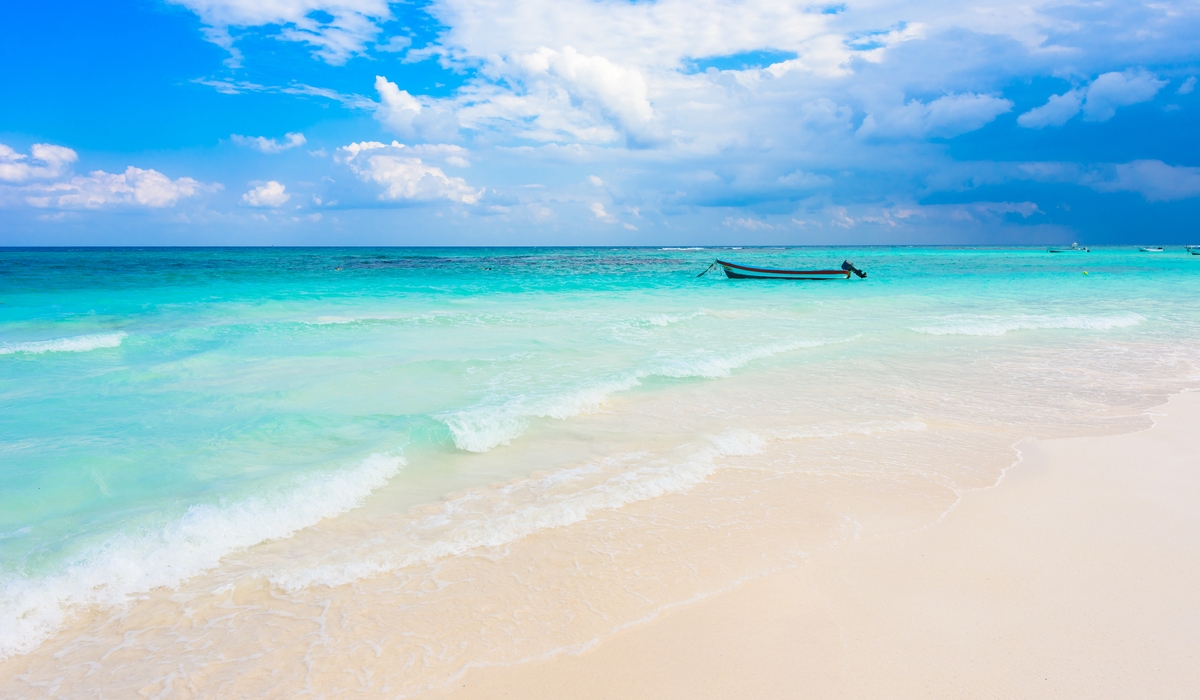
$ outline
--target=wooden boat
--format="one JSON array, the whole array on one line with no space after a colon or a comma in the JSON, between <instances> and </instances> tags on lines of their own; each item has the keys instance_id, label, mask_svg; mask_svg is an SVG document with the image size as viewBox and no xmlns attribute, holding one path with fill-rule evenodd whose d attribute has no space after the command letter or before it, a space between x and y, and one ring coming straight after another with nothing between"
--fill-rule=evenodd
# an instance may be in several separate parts
<instances>
[{"instance_id":1,"label":"wooden boat","mask_svg":"<svg viewBox=\"0 0 1200 700\"><path fill-rule=\"evenodd\" d=\"M724 261L718 259L707 269L698 276L705 274L715 266L722 268L729 279L792 280L812 280L849 279L853 273L862 278L866 278L866 273L853 266L850 261L845 261L840 269L832 270L794 270L763 268L752 267Z\"/></svg>"},{"instance_id":2,"label":"wooden boat","mask_svg":"<svg viewBox=\"0 0 1200 700\"><path fill-rule=\"evenodd\" d=\"M1164 248L1160 246L1150 246L1146 247L1139 247L1140 252L1164 252Z\"/></svg>"},{"instance_id":3,"label":"wooden boat","mask_svg":"<svg viewBox=\"0 0 1200 700\"><path fill-rule=\"evenodd\" d=\"M1079 243L1072 243L1070 247L1054 246L1048 248L1048 252L1055 253L1086 252L1089 252L1088 248L1079 246Z\"/></svg>"}]
</instances>

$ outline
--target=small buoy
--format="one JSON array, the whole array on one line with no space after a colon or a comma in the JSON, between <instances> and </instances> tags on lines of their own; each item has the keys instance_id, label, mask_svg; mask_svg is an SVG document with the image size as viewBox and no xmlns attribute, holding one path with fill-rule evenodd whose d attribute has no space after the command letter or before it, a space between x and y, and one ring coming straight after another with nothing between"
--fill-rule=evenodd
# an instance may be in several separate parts
<instances>
[{"instance_id":1,"label":"small buoy","mask_svg":"<svg viewBox=\"0 0 1200 700\"><path fill-rule=\"evenodd\" d=\"M1085 275L1088 275L1088 272L1087 271L1083 271L1084 276Z\"/></svg>"}]
</instances>

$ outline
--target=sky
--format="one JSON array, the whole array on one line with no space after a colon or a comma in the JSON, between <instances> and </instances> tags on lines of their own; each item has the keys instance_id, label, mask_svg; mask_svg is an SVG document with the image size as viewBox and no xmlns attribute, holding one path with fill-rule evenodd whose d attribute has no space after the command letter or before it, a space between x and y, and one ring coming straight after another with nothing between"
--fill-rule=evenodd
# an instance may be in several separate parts
<instances>
[{"instance_id":1,"label":"sky","mask_svg":"<svg viewBox=\"0 0 1200 700\"><path fill-rule=\"evenodd\" d=\"M830 3L708 0L133 0L107 3L45 0L4 6L0 80L0 245L632 245L1200 243L1200 2L881 0Z\"/></svg>"}]
</instances>

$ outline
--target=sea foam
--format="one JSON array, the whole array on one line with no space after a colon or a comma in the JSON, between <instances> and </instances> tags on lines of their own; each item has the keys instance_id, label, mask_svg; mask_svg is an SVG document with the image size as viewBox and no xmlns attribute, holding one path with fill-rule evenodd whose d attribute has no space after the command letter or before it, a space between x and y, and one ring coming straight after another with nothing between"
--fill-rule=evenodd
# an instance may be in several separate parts
<instances>
[{"instance_id":1,"label":"sea foam","mask_svg":"<svg viewBox=\"0 0 1200 700\"><path fill-rule=\"evenodd\" d=\"M50 352L84 352L97 349L119 347L127 334L123 332L85 335L48 340L6 344L0 346L0 355L4 355L20 353L39 354Z\"/></svg>"},{"instance_id":2,"label":"sea foam","mask_svg":"<svg viewBox=\"0 0 1200 700\"><path fill-rule=\"evenodd\" d=\"M631 389L641 384L642 380L655 376L670 378L719 378L729 376L733 370L753 361L800 349L817 347L843 341L819 340L805 340L777 343L726 355L709 352L699 352L683 355L662 353L650 359L643 367L577 387L531 395L521 395L498 402L483 402L467 409L434 416L449 428L456 447L469 452L486 452L498 446L508 444L526 430L532 418L551 418L561 420L584 414L597 412L612 394Z\"/></svg>"},{"instance_id":3,"label":"sea foam","mask_svg":"<svg viewBox=\"0 0 1200 700\"><path fill-rule=\"evenodd\" d=\"M383 485L406 464L402 456L372 455L354 468L325 475L304 477L274 494L216 505L194 505L179 519L156 531L116 535L72 561L60 574L31 578L10 575L0 580L0 660L31 650L70 621L76 612L91 606L125 605L132 597L160 587L174 588L187 579L217 566L224 556L266 541L290 537L297 531L357 507L373 491Z\"/></svg>"},{"instance_id":4,"label":"sea foam","mask_svg":"<svg viewBox=\"0 0 1200 700\"><path fill-rule=\"evenodd\" d=\"M997 316L963 316L947 318L938 324L912 328L915 332L937 335L1002 336L1011 331L1024 330L1057 329L1104 330L1134 326L1146 319L1137 313L1128 313L1122 315L1108 316L1069 315L1065 316L1035 315Z\"/></svg>"},{"instance_id":5,"label":"sea foam","mask_svg":"<svg viewBox=\"0 0 1200 700\"><path fill-rule=\"evenodd\" d=\"M426 565L476 550L503 547L542 531L576 524L599 512L615 510L634 503L691 490L724 466L728 458L751 456L764 452L772 442L925 430L924 422L910 420L819 425L760 434L746 430L732 430L709 437L704 443L680 446L671 457L654 458L643 452L623 454L521 480L496 488L479 489L442 503L437 512L418 519L388 535L376 538L355 550L334 552L325 563L302 564L268 573L270 582L290 594L312 586L339 586L413 566Z\"/></svg>"},{"instance_id":6,"label":"sea foam","mask_svg":"<svg viewBox=\"0 0 1200 700\"><path fill-rule=\"evenodd\" d=\"M314 585L337 586L411 566L426 564L481 548L502 547L543 530L568 526L586 519L590 514L694 488L717 469L721 458L752 455L761 452L767 442L749 431L733 431L712 437L710 442L675 459L650 459L643 453L620 455L595 464L560 471L491 490L473 492L443 503L438 513L423 518L391 536L381 551L364 552L348 561L274 571L267 576L271 582L285 591L294 592ZM597 473L610 475L593 485L578 489L570 488L572 482ZM380 542L376 538L369 545L377 549Z\"/></svg>"}]
</instances>

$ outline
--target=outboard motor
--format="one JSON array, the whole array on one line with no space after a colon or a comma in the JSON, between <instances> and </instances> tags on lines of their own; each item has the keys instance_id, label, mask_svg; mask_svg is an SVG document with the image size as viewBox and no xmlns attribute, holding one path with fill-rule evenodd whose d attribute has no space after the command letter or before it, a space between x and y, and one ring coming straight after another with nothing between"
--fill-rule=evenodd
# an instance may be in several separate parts
<instances>
[{"instance_id":1,"label":"outboard motor","mask_svg":"<svg viewBox=\"0 0 1200 700\"><path fill-rule=\"evenodd\" d=\"M841 264L841 269L856 274L860 278L867 278L867 273L855 267L851 261L846 260Z\"/></svg>"}]
</instances>

